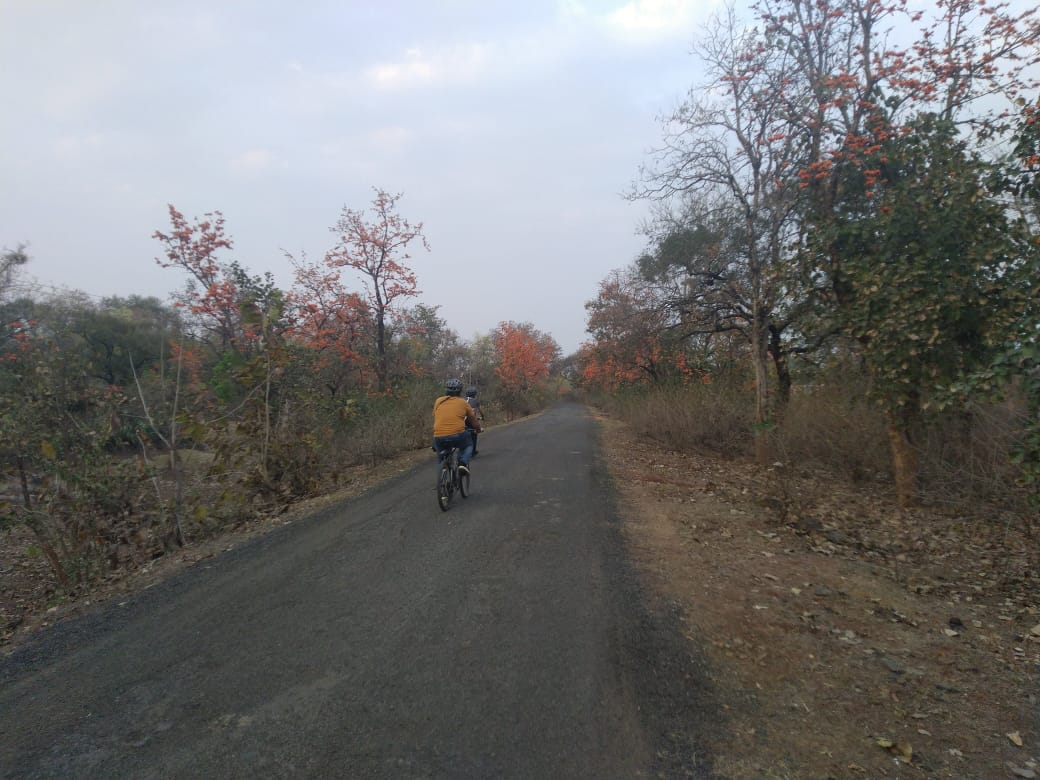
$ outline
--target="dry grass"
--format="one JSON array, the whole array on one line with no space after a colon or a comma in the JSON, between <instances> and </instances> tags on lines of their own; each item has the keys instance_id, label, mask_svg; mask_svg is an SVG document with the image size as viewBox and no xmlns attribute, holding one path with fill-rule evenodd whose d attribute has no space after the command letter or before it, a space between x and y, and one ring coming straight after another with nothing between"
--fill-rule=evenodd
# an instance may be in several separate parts
<instances>
[{"instance_id":1,"label":"dry grass","mask_svg":"<svg viewBox=\"0 0 1040 780\"><path fill-rule=\"evenodd\" d=\"M794 393L776 436L779 459L786 463L811 465L825 468L856 482L889 477L891 463L884 423L880 413L863 399L849 393L845 388L824 386Z\"/></svg>"},{"instance_id":2,"label":"dry grass","mask_svg":"<svg viewBox=\"0 0 1040 780\"><path fill-rule=\"evenodd\" d=\"M637 432L660 441L677 450L704 449L735 457L747 454L751 445L753 414L751 400L746 392L717 384L661 389L650 392L633 392L604 399L597 399L597 403L623 419Z\"/></svg>"},{"instance_id":3,"label":"dry grass","mask_svg":"<svg viewBox=\"0 0 1040 780\"><path fill-rule=\"evenodd\" d=\"M918 433L920 494L927 503L957 507L998 506L1003 511L1026 517L1031 512L1026 494L1018 484L1020 473L1009 457L1013 442L1023 429L1021 416L1011 406L993 404L932 420ZM890 484L892 477L892 465L884 419L880 410L865 398L861 387L836 382L796 389L780 423L770 433L772 457L791 473L812 468L858 484ZM750 455L753 443L753 399L749 388L716 384L623 393L595 403L625 421L632 430L677 451L718 453L734 459Z\"/></svg>"}]
</instances>

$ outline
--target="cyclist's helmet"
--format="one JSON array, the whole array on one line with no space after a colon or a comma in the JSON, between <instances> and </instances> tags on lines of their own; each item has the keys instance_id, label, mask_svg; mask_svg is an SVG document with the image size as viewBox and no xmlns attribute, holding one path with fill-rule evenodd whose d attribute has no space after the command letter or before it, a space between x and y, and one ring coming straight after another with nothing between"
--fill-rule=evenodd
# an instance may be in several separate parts
<instances>
[{"instance_id":1,"label":"cyclist's helmet","mask_svg":"<svg viewBox=\"0 0 1040 780\"><path fill-rule=\"evenodd\" d=\"M444 385L448 396L457 396L461 394L463 385L460 379L454 378L448 380Z\"/></svg>"},{"instance_id":2,"label":"cyclist's helmet","mask_svg":"<svg viewBox=\"0 0 1040 780\"><path fill-rule=\"evenodd\" d=\"M475 386L471 386L466 389L465 394L466 398L475 398L478 394L478 390Z\"/></svg>"}]
</instances>

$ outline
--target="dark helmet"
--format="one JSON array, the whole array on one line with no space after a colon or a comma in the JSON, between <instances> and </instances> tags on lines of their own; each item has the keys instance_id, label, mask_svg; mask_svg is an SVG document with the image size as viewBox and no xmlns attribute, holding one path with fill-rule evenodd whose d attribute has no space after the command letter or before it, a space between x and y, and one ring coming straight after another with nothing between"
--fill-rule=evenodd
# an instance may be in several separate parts
<instances>
[{"instance_id":1,"label":"dark helmet","mask_svg":"<svg viewBox=\"0 0 1040 780\"><path fill-rule=\"evenodd\" d=\"M474 398L478 395L478 390L475 386L471 386L466 389L465 394L466 398Z\"/></svg>"},{"instance_id":2,"label":"dark helmet","mask_svg":"<svg viewBox=\"0 0 1040 780\"><path fill-rule=\"evenodd\" d=\"M445 384L445 388L448 395L452 395L457 396L461 394L463 386L463 384L460 379L454 378L448 380Z\"/></svg>"}]
</instances>

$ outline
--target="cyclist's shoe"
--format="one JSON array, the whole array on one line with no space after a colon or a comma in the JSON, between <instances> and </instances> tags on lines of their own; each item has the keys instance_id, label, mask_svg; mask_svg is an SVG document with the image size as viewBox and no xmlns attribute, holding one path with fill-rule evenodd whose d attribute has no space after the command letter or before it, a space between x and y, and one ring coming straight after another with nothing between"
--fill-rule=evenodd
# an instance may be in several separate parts
<instances>
[{"instance_id":1,"label":"cyclist's shoe","mask_svg":"<svg viewBox=\"0 0 1040 780\"><path fill-rule=\"evenodd\" d=\"M460 463L459 470L460 474L465 475L469 475L470 471L467 465L461 465Z\"/></svg>"}]
</instances>

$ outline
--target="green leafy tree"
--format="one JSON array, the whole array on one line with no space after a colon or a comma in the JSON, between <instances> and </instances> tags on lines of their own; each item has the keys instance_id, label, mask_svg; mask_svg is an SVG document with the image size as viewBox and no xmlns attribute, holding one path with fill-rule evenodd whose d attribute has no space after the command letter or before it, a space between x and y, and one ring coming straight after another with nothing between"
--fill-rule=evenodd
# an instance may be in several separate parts
<instances>
[{"instance_id":1,"label":"green leafy tree","mask_svg":"<svg viewBox=\"0 0 1040 780\"><path fill-rule=\"evenodd\" d=\"M988 364L1010 328L1020 319L1029 293L1018 270L1022 262L1016 252L1016 226L1009 222L1005 203L986 187L993 168L969 150L952 124L927 114L912 124L910 133L894 135L877 150L876 167L855 171L845 183L834 219L814 236L822 251L842 257L840 266L831 265L825 299L834 304L830 310L841 331L857 341L873 380L871 391L887 415L897 477L897 491L904 504L916 494L917 448L914 438L926 410L934 404L936 390L964 374Z\"/></svg>"},{"instance_id":2,"label":"green leafy tree","mask_svg":"<svg viewBox=\"0 0 1040 780\"><path fill-rule=\"evenodd\" d=\"M420 304L400 311L395 315L388 330L390 375L392 384L407 382L410 378L432 376L438 380L450 372L449 367L456 366L463 351L463 346L458 336L438 314L439 307Z\"/></svg>"},{"instance_id":3,"label":"green leafy tree","mask_svg":"<svg viewBox=\"0 0 1040 780\"><path fill-rule=\"evenodd\" d=\"M24 320L15 348L0 362L0 455L20 486L20 501L3 506L2 516L25 524L34 532L60 586L67 589L99 573L110 550L127 528L124 519L132 513L135 479L126 466L110 457L107 447L127 398L116 388L109 387L91 377L80 337L68 328L67 310L58 304L38 307L35 320Z\"/></svg>"},{"instance_id":4,"label":"green leafy tree","mask_svg":"<svg viewBox=\"0 0 1040 780\"><path fill-rule=\"evenodd\" d=\"M950 188L969 200L959 202L952 211L967 220L960 232L976 248L987 243L970 232L995 216L988 199L968 196L985 176L975 152L1006 133L1005 110L1015 99L1037 88L1028 71L1034 64L1039 31L1032 11L1017 15L1006 3L981 4L972 0L955 0L916 8L897 0L756 0L751 9L765 35L765 47L790 59L784 80L765 80L783 106L784 130L779 143L794 142L791 171L798 198L800 260L804 262L799 282L827 293L814 299L832 310L816 323L839 322L848 327L864 350L872 349L878 398L891 393L889 422L899 501L904 504L913 502L916 460L910 431L924 386L908 377L897 378L881 367L904 348L889 345L900 340L902 306L894 305L889 269L874 271L885 284L866 284L868 263L898 257L930 258L932 273L943 273L937 241L948 232L928 210L926 193L953 207L941 178L929 172L942 170L953 175ZM985 323L969 326L970 314L955 311L945 318L925 310L924 321L940 325L939 332L985 330ZM920 127L927 131L930 148L919 152L904 143ZM955 123L961 147L940 138L942 123ZM889 34L895 29L918 34L901 48ZM922 242L906 225L914 222L934 235ZM926 280L908 270L911 289ZM990 284L986 277L972 281L969 290ZM930 114L937 123L929 129L920 123ZM907 245L898 248L890 235L898 235ZM978 204L982 214L976 218L967 214ZM941 284L931 283L921 288L933 293ZM894 318L881 325L882 311ZM884 149L897 161L888 166ZM924 369L927 374L937 369L934 362ZM922 156L938 154L934 164ZM950 353L933 340L937 352ZM925 177L918 186L912 177Z\"/></svg>"},{"instance_id":5,"label":"green leafy tree","mask_svg":"<svg viewBox=\"0 0 1040 780\"><path fill-rule=\"evenodd\" d=\"M489 401L489 393L493 394L497 384L497 378L495 370L497 360L494 333L476 335L467 343L463 354L454 356L454 362L447 365L442 373L443 377L458 376L468 384L479 388L486 407ZM486 415L488 408L483 408Z\"/></svg>"},{"instance_id":6,"label":"green leafy tree","mask_svg":"<svg viewBox=\"0 0 1040 780\"><path fill-rule=\"evenodd\" d=\"M1018 216L1014 231L1007 236L1014 242L1016 262L1005 270L1010 285L1016 279L1018 295L1013 310L1018 316L1007 326L1002 343L991 363L980 370L968 373L949 385L948 401L961 401L975 397L1000 398L1011 394L1022 400L1022 434L1013 446L1012 458L1022 469L1022 480L1034 504L1040 508L1040 285L1035 284L1040 275L1040 101L1030 104L1023 101L1018 102L1022 110L1015 128L1011 151L1001 161L1001 166L991 178L991 184L1011 196Z\"/></svg>"},{"instance_id":7,"label":"green leafy tree","mask_svg":"<svg viewBox=\"0 0 1040 780\"><path fill-rule=\"evenodd\" d=\"M75 334L82 340L90 370L95 377L106 384L126 389L133 387L135 374L140 375L158 364L166 353L168 340L175 331L178 315L155 298L144 298L133 296L129 298L107 298L98 305L90 304L82 307L73 313Z\"/></svg>"}]
</instances>

